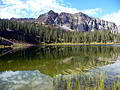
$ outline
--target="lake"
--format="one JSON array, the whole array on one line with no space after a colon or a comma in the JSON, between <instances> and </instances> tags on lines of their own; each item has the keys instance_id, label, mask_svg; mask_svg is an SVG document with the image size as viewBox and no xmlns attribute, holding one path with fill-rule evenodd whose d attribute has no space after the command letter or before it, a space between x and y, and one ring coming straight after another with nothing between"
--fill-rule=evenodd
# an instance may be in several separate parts
<instances>
[{"instance_id":1,"label":"lake","mask_svg":"<svg viewBox=\"0 0 120 90\"><path fill-rule=\"evenodd\" d=\"M84 46L79 46L37 46L26 48L1 48L0 51L0 90L120 90L120 46L118 45L96 45L92 46L88 45Z\"/></svg>"}]
</instances>

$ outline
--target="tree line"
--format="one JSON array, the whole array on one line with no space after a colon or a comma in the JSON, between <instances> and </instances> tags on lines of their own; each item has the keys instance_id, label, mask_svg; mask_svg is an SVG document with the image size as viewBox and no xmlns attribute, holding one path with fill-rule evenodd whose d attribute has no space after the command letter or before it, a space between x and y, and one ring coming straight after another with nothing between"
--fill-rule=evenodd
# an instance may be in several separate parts
<instances>
[{"instance_id":1,"label":"tree line","mask_svg":"<svg viewBox=\"0 0 120 90\"><path fill-rule=\"evenodd\" d=\"M0 37L4 37L13 41L19 41L24 42L37 44L42 43L89 43L96 42L100 43L115 42L119 42L120 40L120 33L116 32L117 31L105 30L97 30L84 32L76 31L69 31L63 30L54 26L55 25L45 25L38 22L21 22L3 19L0 19Z\"/></svg>"}]
</instances>

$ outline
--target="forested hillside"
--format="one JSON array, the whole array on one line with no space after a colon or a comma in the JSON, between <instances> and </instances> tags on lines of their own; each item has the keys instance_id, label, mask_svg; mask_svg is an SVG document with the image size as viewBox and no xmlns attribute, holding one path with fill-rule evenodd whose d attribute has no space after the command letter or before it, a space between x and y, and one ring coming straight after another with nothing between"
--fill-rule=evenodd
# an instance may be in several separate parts
<instances>
[{"instance_id":1,"label":"forested hillside","mask_svg":"<svg viewBox=\"0 0 120 90\"><path fill-rule=\"evenodd\" d=\"M78 43L84 43L101 42L105 43L110 42L119 42L120 40L120 34L118 32L109 30L95 30L86 32L74 31L66 31L56 27L53 25L48 25L42 24L35 22L28 22L14 21L10 20L0 19L0 37L2 37L10 40L14 42L22 42L34 44L47 43Z\"/></svg>"}]
</instances>

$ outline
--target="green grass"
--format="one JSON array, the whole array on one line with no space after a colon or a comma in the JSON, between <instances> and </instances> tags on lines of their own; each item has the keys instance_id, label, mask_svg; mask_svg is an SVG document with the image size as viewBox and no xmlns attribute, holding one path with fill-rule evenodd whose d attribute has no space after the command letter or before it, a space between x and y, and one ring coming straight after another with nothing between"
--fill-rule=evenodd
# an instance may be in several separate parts
<instances>
[{"instance_id":1,"label":"green grass","mask_svg":"<svg viewBox=\"0 0 120 90\"><path fill-rule=\"evenodd\" d=\"M90 76L86 74L80 74L76 76L72 75L73 76L61 76L57 77L54 79L56 84L54 84L55 88L54 90L60 90L58 89L63 90L61 89L66 90L120 90L120 84L119 79L117 82L113 81L110 87L108 82L107 84L108 80L108 77L103 75L102 76L100 75L99 77L95 75L94 77L92 76ZM105 82L106 80L106 84Z\"/></svg>"}]
</instances>

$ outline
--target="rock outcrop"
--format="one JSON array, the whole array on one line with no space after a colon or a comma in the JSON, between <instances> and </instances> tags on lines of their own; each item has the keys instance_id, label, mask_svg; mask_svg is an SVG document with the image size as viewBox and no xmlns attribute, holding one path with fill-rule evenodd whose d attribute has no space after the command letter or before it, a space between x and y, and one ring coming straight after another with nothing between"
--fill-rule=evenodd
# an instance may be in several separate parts
<instances>
[{"instance_id":1,"label":"rock outcrop","mask_svg":"<svg viewBox=\"0 0 120 90\"><path fill-rule=\"evenodd\" d=\"M110 22L96 18L90 17L89 16L85 14L80 12L78 13L72 14L63 12L59 14L54 12L55 11L50 10L52 11L50 11L47 13L41 15L35 20L38 22L49 24L53 24L64 28L64 27L70 30L84 31L99 30L118 30L118 28L116 24L112 22Z\"/></svg>"},{"instance_id":2,"label":"rock outcrop","mask_svg":"<svg viewBox=\"0 0 120 90\"><path fill-rule=\"evenodd\" d=\"M118 31L120 31L120 24L118 27Z\"/></svg>"},{"instance_id":3,"label":"rock outcrop","mask_svg":"<svg viewBox=\"0 0 120 90\"><path fill-rule=\"evenodd\" d=\"M117 25L115 23L106 21L98 18L94 18L87 15L81 12L73 14L68 13L64 12L63 12L59 14L51 10L49 12L41 15L36 19L34 18L11 18L11 20L16 21L23 21L32 22L36 22L45 24L49 24L56 25L56 26L66 30L71 30L84 31L99 30L117 30L115 31L119 30L120 32L120 25L118 28Z\"/></svg>"}]
</instances>

